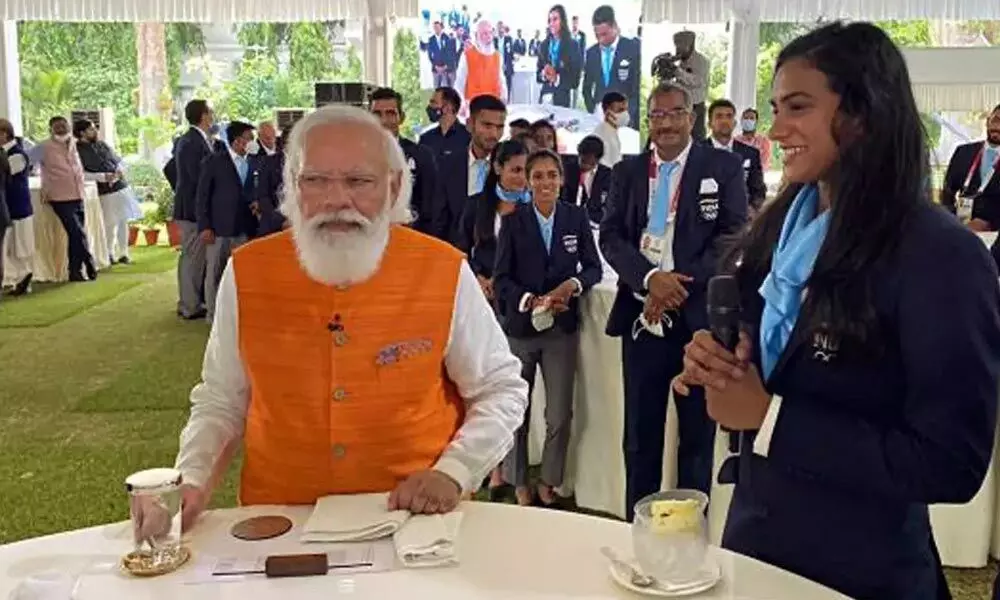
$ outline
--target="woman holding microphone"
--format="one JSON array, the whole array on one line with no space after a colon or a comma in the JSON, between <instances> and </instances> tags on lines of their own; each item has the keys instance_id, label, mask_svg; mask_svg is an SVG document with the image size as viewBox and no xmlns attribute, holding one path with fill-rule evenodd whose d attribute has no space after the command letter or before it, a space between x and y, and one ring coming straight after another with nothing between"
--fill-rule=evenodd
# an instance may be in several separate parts
<instances>
[{"instance_id":1,"label":"woman holding microphone","mask_svg":"<svg viewBox=\"0 0 1000 600\"><path fill-rule=\"evenodd\" d=\"M513 352L522 362L522 377L533 387L538 366L542 369L546 395L545 417L546 430L538 495L540 505L551 506L559 501L554 490L562 484L571 430L579 338L579 296L599 282L602 276L602 267L586 212L581 208L559 201L563 182L563 168L560 156L542 149L528 156L526 168L532 203L517 206L513 213L502 218L494 273L496 297L502 324ZM528 480L528 433L531 407L515 436L514 447L502 463L503 479L514 486L518 504L529 505L535 502Z\"/></svg>"},{"instance_id":2,"label":"woman holding microphone","mask_svg":"<svg viewBox=\"0 0 1000 600\"><path fill-rule=\"evenodd\" d=\"M928 504L967 502L979 491L992 457L1000 372L1000 289L995 268L983 242L930 200L926 186L927 148L904 57L881 30L867 23L833 23L792 41L779 55L773 85L774 124L769 135L783 149L788 189L756 218L730 260L740 291L744 334L732 353L702 330L686 348L684 371L673 384L682 395L692 386L705 386L708 413L723 427L742 432L736 484L723 538L723 546L801 575L860 600L932 600L950 597L929 523Z\"/></svg>"}]
</instances>

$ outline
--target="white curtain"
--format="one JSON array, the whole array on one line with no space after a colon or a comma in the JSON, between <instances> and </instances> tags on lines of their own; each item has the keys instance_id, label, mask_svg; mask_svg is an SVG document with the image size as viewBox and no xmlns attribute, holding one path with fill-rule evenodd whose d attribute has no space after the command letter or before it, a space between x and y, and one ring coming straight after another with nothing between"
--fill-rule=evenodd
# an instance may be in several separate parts
<instances>
[{"instance_id":1,"label":"white curtain","mask_svg":"<svg viewBox=\"0 0 1000 600\"><path fill-rule=\"evenodd\" d=\"M903 48L918 106L923 110L934 111L988 111L1000 102L1000 71L985 66L1000 64L1000 48L994 47L957 48Z\"/></svg>"},{"instance_id":2,"label":"white curtain","mask_svg":"<svg viewBox=\"0 0 1000 600\"><path fill-rule=\"evenodd\" d=\"M941 19L946 20L1000 20L1000 3L995 0L758 0L760 4L760 20L765 21L812 22L819 19L888 20ZM734 5L742 4L745 0L643 0L643 16L646 23L668 22L679 23L718 23L730 21Z\"/></svg>"},{"instance_id":3,"label":"white curtain","mask_svg":"<svg viewBox=\"0 0 1000 600\"><path fill-rule=\"evenodd\" d=\"M368 0L0 0L0 20L74 21L231 22L291 22L366 17L370 14ZM377 0L380 14L389 14L404 18L418 17L418 0Z\"/></svg>"}]
</instances>

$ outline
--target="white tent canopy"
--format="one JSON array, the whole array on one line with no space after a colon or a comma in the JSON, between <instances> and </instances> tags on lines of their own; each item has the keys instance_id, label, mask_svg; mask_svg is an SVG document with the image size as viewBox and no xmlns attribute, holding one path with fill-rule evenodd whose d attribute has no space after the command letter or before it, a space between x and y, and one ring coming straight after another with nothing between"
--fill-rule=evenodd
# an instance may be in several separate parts
<instances>
[{"instance_id":1,"label":"white tent canopy","mask_svg":"<svg viewBox=\"0 0 1000 600\"><path fill-rule=\"evenodd\" d=\"M702 23L717 23L730 21L735 15L751 11L753 5L759 3L759 20L769 22L813 22L820 19L907 20L930 19L957 20L1000 20L1000 3L995 0L643 0L643 13L645 22Z\"/></svg>"},{"instance_id":2,"label":"white tent canopy","mask_svg":"<svg viewBox=\"0 0 1000 600\"><path fill-rule=\"evenodd\" d=\"M909 48L903 49L919 109L927 111L960 111L987 110L1000 103L1000 71L992 67L1000 64L1000 47L965 47L959 48Z\"/></svg>"},{"instance_id":3,"label":"white tent canopy","mask_svg":"<svg viewBox=\"0 0 1000 600\"><path fill-rule=\"evenodd\" d=\"M118 21L141 22L288 22L329 20L387 14L402 17L415 17L418 13L418 0L4 0L0 5L0 19L11 21L23 20L46 21Z\"/></svg>"}]
</instances>

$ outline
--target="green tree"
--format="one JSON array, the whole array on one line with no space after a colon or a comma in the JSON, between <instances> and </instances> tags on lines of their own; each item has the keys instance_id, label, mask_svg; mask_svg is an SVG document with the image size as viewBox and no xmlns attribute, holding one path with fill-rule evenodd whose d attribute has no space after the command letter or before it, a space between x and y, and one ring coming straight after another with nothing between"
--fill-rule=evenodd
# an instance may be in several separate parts
<instances>
[{"instance_id":1,"label":"green tree","mask_svg":"<svg viewBox=\"0 0 1000 600\"><path fill-rule=\"evenodd\" d=\"M401 136L415 138L417 132L427 123L425 108L432 91L421 89L419 71L419 55L417 37L410 29L399 28L394 37L391 82L392 87L403 97L403 109L406 115L406 127L401 128Z\"/></svg>"},{"instance_id":2,"label":"green tree","mask_svg":"<svg viewBox=\"0 0 1000 600\"><path fill-rule=\"evenodd\" d=\"M331 72L333 65L333 50L332 45L327 35L327 30L323 23L297 23L292 25L289 38L290 66L293 74L300 79L318 81Z\"/></svg>"}]
</instances>

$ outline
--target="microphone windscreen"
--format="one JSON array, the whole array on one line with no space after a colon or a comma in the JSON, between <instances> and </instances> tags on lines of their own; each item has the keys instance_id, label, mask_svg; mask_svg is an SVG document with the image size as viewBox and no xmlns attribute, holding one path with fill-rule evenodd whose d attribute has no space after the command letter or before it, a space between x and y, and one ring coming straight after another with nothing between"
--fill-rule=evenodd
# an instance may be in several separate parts
<instances>
[{"instance_id":1,"label":"microphone windscreen","mask_svg":"<svg viewBox=\"0 0 1000 600\"><path fill-rule=\"evenodd\" d=\"M736 278L730 275L720 275L711 278L708 283L707 298L707 303L710 312L714 310L738 310L740 302L739 291Z\"/></svg>"}]
</instances>

